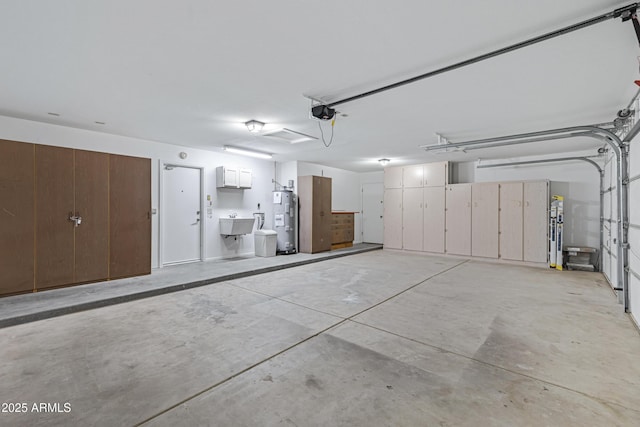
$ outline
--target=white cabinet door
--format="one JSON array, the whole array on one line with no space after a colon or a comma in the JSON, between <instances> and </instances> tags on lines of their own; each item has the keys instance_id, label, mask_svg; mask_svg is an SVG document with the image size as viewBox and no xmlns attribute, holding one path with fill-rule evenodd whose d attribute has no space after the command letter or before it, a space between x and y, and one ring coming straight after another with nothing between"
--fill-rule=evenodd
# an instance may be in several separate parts
<instances>
[{"instance_id":1,"label":"white cabinet door","mask_svg":"<svg viewBox=\"0 0 640 427\"><path fill-rule=\"evenodd\" d=\"M227 187L238 188L238 168L232 167L220 166L216 168L216 187L219 188Z\"/></svg>"},{"instance_id":2,"label":"white cabinet door","mask_svg":"<svg viewBox=\"0 0 640 427\"><path fill-rule=\"evenodd\" d=\"M384 185L385 189L388 188L402 188L402 181L403 167L386 167L384 170Z\"/></svg>"},{"instance_id":3,"label":"white cabinet door","mask_svg":"<svg viewBox=\"0 0 640 427\"><path fill-rule=\"evenodd\" d=\"M238 170L235 168L224 167L224 186L226 187L230 186L233 187L237 187L238 185L238 177L237 179Z\"/></svg>"},{"instance_id":4,"label":"white cabinet door","mask_svg":"<svg viewBox=\"0 0 640 427\"><path fill-rule=\"evenodd\" d=\"M523 182L515 182L513 183L500 183L500 247L499 251L501 259L516 260L523 261Z\"/></svg>"},{"instance_id":5,"label":"white cabinet door","mask_svg":"<svg viewBox=\"0 0 640 427\"><path fill-rule=\"evenodd\" d=\"M238 176L238 186L241 188L251 188L252 184L252 171L249 169L239 169Z\"/></svg>"},{"instance_id":6,"label":"white cabinet door","mask_svg":"<svg viewBox=\"0 0 640 427\"><path fill-rule=\"evenodd\" d=\"M472 247L471 255L475 256L493 258L498 258L499 232L499 185L496 183L484 183L480 184L472 184Z\"/></svg>"},{"instance_id":7,"label":"white cabinet door","mask_svg":"<svg viewBox=\"0 0 640 427\"><path fill-rule=\"evenodd\" d=\"M397 249L402 249L402 189L387 189L384 193L384 248Z\"/></svg>"},{"instance_id":8,"label":"white cabinet door","mask_svg":"<svg viewBox=\"0 0 640 427\"><path fill-rule=\"evenodd\" d=\"M429 252L444 253L445 245L445 195L446 191L445 187L426 187L423 189L424 221L423 250Z\"/></svg>"},{"instance_id":9,"label":"white cabinet door","mask_svg":"<svg viewBox=\"0 0 640 427\"><path fill-rule=\"evenodd\" d=\"M423 182L423 186L444 186L449 183L447 179L448 173L448 162L440 162L425 164L423 174L424 175Z\"/></svg>"},{"instance_id":10,"label":"white cabinet door","mask_svg":"<svg viewBox=\"0 0 640 427\"><path fill-rule=\"evenodd\" d=\"M423 188L405 188L403 191L403 216L402 220L403 228L403 249L409 250L422 251L423 247Z\"/></svg>"},{"instance_id":11,"label":"white cabinet door","mask_svg":"<svg viewBox=\"0 0 640 427\"><path fill-rule=\"evenodd\" d=\"M407 166L403 168L403 187L408 188L423 187L423 173L424 169L423 165L414 165L412 166Z\"/></svg>"},{"instance_id":12,"label":"white cabinet door","mask_svg":"<svg viewBox=\"0 0 640 427\"><path fill-rule=\"evenodd\" d=\"M548 208L549 204L548 185L547 181L539 182L524 182L524 227L523 231L524 247L524 261L537 262L546 262L548 253Z\"/></svg>"},{"instance_id":13,"label":"white cabinet door","mask_svg":"<svg viewBox=\"0 0 640 427\"><path fill-rule=\"evenodd\" d=\"M450 254L465 255L469 256L471 253L471 184L459 184L447 186L446 201L446 252Z\"/></svg>"}]
</instances>

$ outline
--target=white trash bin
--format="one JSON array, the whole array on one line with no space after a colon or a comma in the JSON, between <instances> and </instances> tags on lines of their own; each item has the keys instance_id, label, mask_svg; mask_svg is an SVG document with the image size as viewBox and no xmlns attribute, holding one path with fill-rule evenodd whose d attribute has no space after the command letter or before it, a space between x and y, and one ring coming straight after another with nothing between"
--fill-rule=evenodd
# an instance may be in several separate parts
<instances>
[{"instance_id":1,"label":"white trash bin","mask_svg":"<svg viewBox=\"0 0 640 427\"><path fill-rule=\"evenodd\" d=\"M277 243L277 232L272 230L257 230L254 232L255 250L255 255L263 257L271 257L276 255Z\"/></svg>"}]
</instances>

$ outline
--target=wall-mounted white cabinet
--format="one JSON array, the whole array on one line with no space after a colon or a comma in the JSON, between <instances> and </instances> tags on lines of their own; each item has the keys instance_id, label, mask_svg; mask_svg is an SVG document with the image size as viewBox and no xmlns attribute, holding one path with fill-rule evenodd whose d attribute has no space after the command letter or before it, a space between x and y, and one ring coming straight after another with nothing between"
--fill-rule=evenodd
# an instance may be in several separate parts
<instances>
[{"instance_id":1,"label":"wall-mounted white cabinet","mask_svg":"<svg viewBox=\"0 0 640 427\"><path fill-rule=\"evenodd\" d=\"M423 187L444 186L449 184L449 163L445 161L443 162L430 163L424 165L423 178Z\"/></svg>"},{"instance_id":2,"label":"wall-mounted white cabinet","mask_svg":"<svg viewBox=\"0 0 640 427\"><path fill-rule=\"evenodd\" d=\"M407 166L403 168L402 183L404 188L410 188L423 187L424 171L424 165L413 165L411 166Z\"/></svg>"},{"instance_id":3,"label":"wall-mounted white cabinet","mask_svg":"<svg viewBox=\"0 0 640 427\"><path fill-rule=\"evenodd\" d=\"M429 187L434 186L445 186L449 181L449 167L448 162L440 162L418 165L406 166L403 168L402 181L403 188Z\"/></svg>"},{"instance_id":4,"label":"wall-mounted white cabinet","mask_svg":"<svg viewBox=\"0 0 640 427\"><path fill-rule=\"evenodd\" d=\"M237 188L246 189L251 188L252 182L252 171L248 169L224 166L216 167L216 188Z\"/></svg>"},{"instance_id":5,"label":"wall-mounted white cabinet","mask_svg":"<svg viewBox=\"0 0 640 427\"><path fill-rule=\"evenodd\" d=\"M384 170L384 189L391 188L402 188L403 167L386 167Z\"/></svg>"},{"instance_id":6,"label":"wall-mounted white cabinet","mask_svg":"<svg viewBox=\"0 0 640 427\"><path fill-rule=\"evenodd\" d=\"M388 167L384 169L384 184L385 188L414 188L436 186L446 186L449 182L449 165L447 161L439 162L424 164L405 166Z\"/></svg>"},{"instance_id":7,"label":"wall-mounted white cabinet","mask_svg":"<svg viewBox=\"0 0 640 427\"><path fill-rule=\"evenodd\" d=\"M240 168L238 171L238 187L241 188L251 188L252 184L252 171L249 169Z\"/></svg>"}]
</instances>

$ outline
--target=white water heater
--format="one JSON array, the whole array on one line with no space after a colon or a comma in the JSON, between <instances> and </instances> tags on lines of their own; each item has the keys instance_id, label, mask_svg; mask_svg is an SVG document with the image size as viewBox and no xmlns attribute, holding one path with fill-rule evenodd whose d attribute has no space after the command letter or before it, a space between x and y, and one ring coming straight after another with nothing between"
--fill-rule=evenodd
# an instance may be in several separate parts
<instances>
[{"instance_id":1,"label":"white water heater","mask_svg":"<svg viewBox=\"0 0 640 427\"><path fill-rule=\"evenodd\" d=\"M295 195L293 191L284 189L279 191L273 191L274 215L274 221L273 228L277 234L277 254L291 254L296 253L295 236L295 212L296 210Z\"/></svg>"}]
</instances>

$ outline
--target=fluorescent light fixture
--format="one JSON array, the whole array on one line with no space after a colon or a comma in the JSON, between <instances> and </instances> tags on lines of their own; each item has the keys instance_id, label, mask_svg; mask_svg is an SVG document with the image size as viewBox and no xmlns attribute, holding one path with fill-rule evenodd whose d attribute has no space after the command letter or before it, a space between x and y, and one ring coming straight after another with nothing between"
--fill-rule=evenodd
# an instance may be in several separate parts
<instances>
[{"instance_id":1,"label":"fluorescent light fixture","mask_svg":"<svg viewBox=\"0 0 640 427\"><path fill-rule=\"evenodd\" d=\"M224 146L223 149L225 151L236 154L248 156L265 159L272 159L272 154L254 151L252 150L243 149L230 146Z\"/></svg>"},{"instance_id":2,"label":"fluorescent light fixture","mask_svg":"<svg viewBox=\"0 0 640 427\"><path fill-rule=\"evenodd\" d=\"M265 124L265 123L258 121L254 120L250 120L250 121L245 122L245 125L249 131L249 132L253 133L257 133L261 131Z\"/></svg>"},{"instance_id":3,"label":"fluorescent light fixture","mask_svg":"<svg viewBox=\"0 0 640 427\"><path fill-rule=\"evenodd\" d=\"M379 162L381 166L385 167L386 166L390 163L390 159L384 158L383 159L379 159L378 162Z\"/></svg>"}]
</instances>

